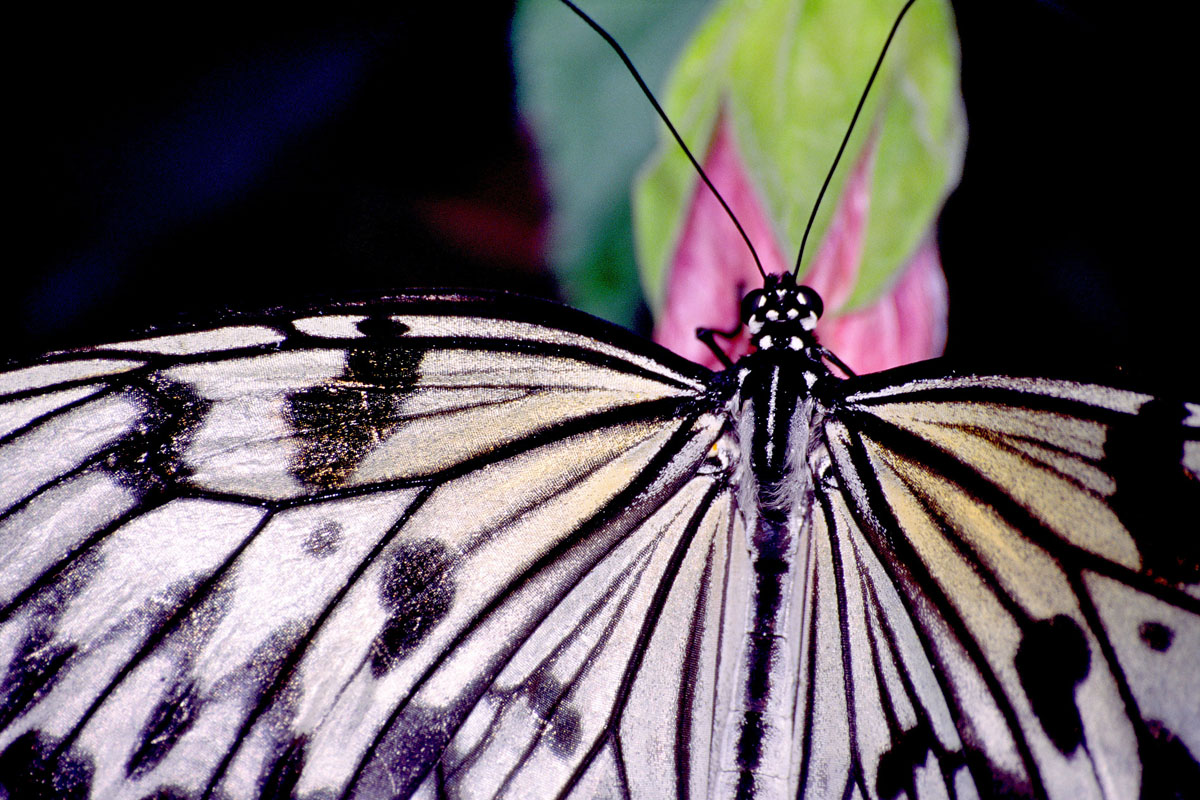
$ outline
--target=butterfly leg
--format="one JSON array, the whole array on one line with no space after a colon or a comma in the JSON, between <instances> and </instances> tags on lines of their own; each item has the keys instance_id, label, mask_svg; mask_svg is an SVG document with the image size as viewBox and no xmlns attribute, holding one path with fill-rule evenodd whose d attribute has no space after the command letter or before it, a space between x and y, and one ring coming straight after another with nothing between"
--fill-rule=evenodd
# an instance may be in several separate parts
<instances>
[{"instance_id":1,"label":"butterfly leg","mask_svg":"<svg viewBox=\"0 0 1200 800\"><path fill-rule=\"evenodd\" d=\"M740 324L728 332L709 328L696 328L696 335L712 352L725 368L732 368L734 363L715 341L716 335L731 341L740 330Z\"/></svg>"},{"instance_id":2,"label":"butterfly leg","mask_svg":"<svg viewBox=\"0 0 1200 800\"><path fill-rule=\"evenodd\" d=\"M857 374L830 350L822 345L817 346L824 358L837 367L848 377L853 377Z\"/></svg>"},{"instance_id":3,"label":"butterfly leg","mask_svg":"<svg viewBox=\"0 0 1200 800\"><path fill-rule=\"evenodd\" d=\"M736 316L738 320L733 327L728 330L723 330L699 326L696 330L696 337L705 344L726 369L734 367L734 361L716 344L715 337L719 336L731 342L740 332L742 327L740 301ZM739 281L736 294L739 298L743 296L745 291L745 284Z\"/></svg>"}]
</instances>

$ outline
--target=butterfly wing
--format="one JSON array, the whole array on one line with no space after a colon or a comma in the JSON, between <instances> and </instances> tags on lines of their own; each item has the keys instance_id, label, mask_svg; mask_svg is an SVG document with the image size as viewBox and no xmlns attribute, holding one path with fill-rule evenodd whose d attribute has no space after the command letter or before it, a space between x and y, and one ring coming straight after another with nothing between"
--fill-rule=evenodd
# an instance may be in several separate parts
<instances>
[{"instance_id":1,"label":"butterfly wing","mask_svg":"<svg viewBox=\"0 0 1200 800\"><path fill-rule=\"evenodd\" d=\"M793 738L793 794L797 797L893 797L906 790L910 798L972 796L959 785L958 771L965 765L963 743L935 667L923 645L917 619L908 613L903 594L877 550L871 530L860 526L847 495L837 489L835 480L829 477L817 497L804 559L806 590L799 628L798 647L801 673Z\"/></svg>"},{"instance_id":2,"label":"butterfly wing","mask_svg":"<svg viewBox=\"0 0 1200 800\"><path fill-rule=\"evenodd\" d=\"M723 394L709 374L610 327L556 307L450 296L395 299L298 318L285 316L65 354L0 377L0 532L7 544L0 576L0 770L10 794L142 796L153 791L247 797L321 793L437 797L458 791L576 796L706 796L723 717L750 571L729 463L719 457L729 431ZM1196 770L1197 712L1179 699L1196 696L1200 633L1194 532L1164 543L1160 528L1195 505L1200 411L1130 393L1056 382L973 378L848 384L825 418L830 468L815 482L798 644L802 667L793 753L801 795L921 796L1131 794L1141 786L1183 786Z\"/></svg>"},{"instance_id":3,"label":"butterfly wing","mask_svg":"<svg viewBox=\"0 0 1200 800\"><path fill-rule=\"evenodd\" d=\"M286 315L59 355L0 377L0 535L6 543L0 575L0 772L10 794L142 797L155 791L242 797L330 794L442 796L448 786L588 792L597 785L634 787L652 774L625 762L665 769L679 781L703 780L705 760L689 751L693 716L661 713L662 697L702 715L713 678L715 627L734 516L720 470L704 468L724 425L706 394L709 373L601 322L548 304L428 296L332 308L304 318Z\"/></svg>"},{"instance_id":4,"label":"butterfly wing","mask_svg":"<svg viewBox=\"0 0 1200 800\"><path fill-rule=\"evenodd\" d=\"M838 487L849 501L839 509L840 492L829 492L823 502L838 602L826 604L829 631L850 630L839 651L848 659L818 669L859 708L840 757L884 798L927 782L929 796L948 794L969 775L981 796L1118 797L1183 791L1200 779L1200 710L1192 699L1200 695L1200 564L1194 512L1200 505L1200 408L1113 389L1055 381L1000 378L941 378L890 384L878 379L850 382L826 429Z\"/></svg>"}]
</instances>

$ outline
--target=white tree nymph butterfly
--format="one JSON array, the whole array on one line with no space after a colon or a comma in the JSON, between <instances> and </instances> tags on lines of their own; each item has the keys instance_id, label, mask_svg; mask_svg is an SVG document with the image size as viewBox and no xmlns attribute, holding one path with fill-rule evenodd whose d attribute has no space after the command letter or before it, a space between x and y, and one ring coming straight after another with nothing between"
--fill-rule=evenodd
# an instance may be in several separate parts
<instances>
[{"instance_id":1,"label":"white tree nymph butterfly","mask_svg":"<svg viewBox=\"0 0 1200 800\"><path fill-rule=\"evenodd\" d=\"M1199 782L1200 543L1191 520L1200 506L1200 404L1075 381L947 373L935 363L843 378L812 333L822 301L788 274L770 276L741 303L756 350L722 372L705 369L613 325L548 302L461 292L424 293L255 314L37 358L0 373L0 783L9 797L394 797L885 798L1182 796Z\"/></svg>"}]
</instances>

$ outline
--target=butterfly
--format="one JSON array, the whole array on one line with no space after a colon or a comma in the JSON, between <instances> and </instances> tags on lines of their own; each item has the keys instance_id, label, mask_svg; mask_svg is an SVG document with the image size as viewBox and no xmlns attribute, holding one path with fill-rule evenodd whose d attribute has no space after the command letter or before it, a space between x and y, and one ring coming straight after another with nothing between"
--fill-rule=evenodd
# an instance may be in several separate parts
<instances>
[{"instance_id":1,"label":"butterfly","mask_svg":"<svg viewBox=\"0 0 1200 800\"><path fill-rule=\"evenodd\" d=\"M1194 516L1200 461L1200 408L1122 390L1041 379L920 375L917 368L842 380L831 373L811 335L820 300L786 275L747 295L747 321L759 350L715 374L610 325L550 303L490 297L419 295L282 315L54 355L0 378L3 561L0 771L10 796L608 796L1134 796L1140 787L1185 786L1195 775L1200 599Z\"/></svg>"},{"instance_id":2,"label":"butterfly","mask_svg":"<svg viewBox=\"0 0 1200 800\"><path fill-rule=\"evenodd\" d=\"M1128 796L1195 785L1200 634L1200 561L1186 524L1171 538L1161 528L1195 513L1200 472L1200 406L1112 388L1043 379L940 375L927 366L839 379L812 334L821 299L784 274L746 296L742 312L758 351L715 374L577 311L513 297L426 294L246 317L166 335L51 355L0 377L0 530L4 530L0 770L8 796L688 796Z\"/></svg>"}]
</instances>

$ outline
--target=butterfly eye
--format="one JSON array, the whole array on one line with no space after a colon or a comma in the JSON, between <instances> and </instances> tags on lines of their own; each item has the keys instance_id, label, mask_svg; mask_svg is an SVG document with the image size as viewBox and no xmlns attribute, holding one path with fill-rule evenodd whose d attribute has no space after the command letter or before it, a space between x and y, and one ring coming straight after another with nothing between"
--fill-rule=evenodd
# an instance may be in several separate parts
<instances>
[{"instance_id":1,"label":"butterfly eye","mask_svg":"<svg viewBox=\"0 0 1200 800\"><path fill-rule=\"evenodd\" d=\"M798 302L809 309L819 318L823 313L823 301L816 291L806 286L800 286L797 293Z\"/></svg>"},{"instance_id":2,"label":"butterfly eye","mask_svg":"<svg viewBox=\"0 0 1200 800\"><path fill-rule=\"evenodd\" d=\"M760 289L756 289L747 293L742 300L741 309L741 320L744 324L748 324L757 311L763 307L766 303L766 297L764 291Z\"/></svg>"}]
</instances>

